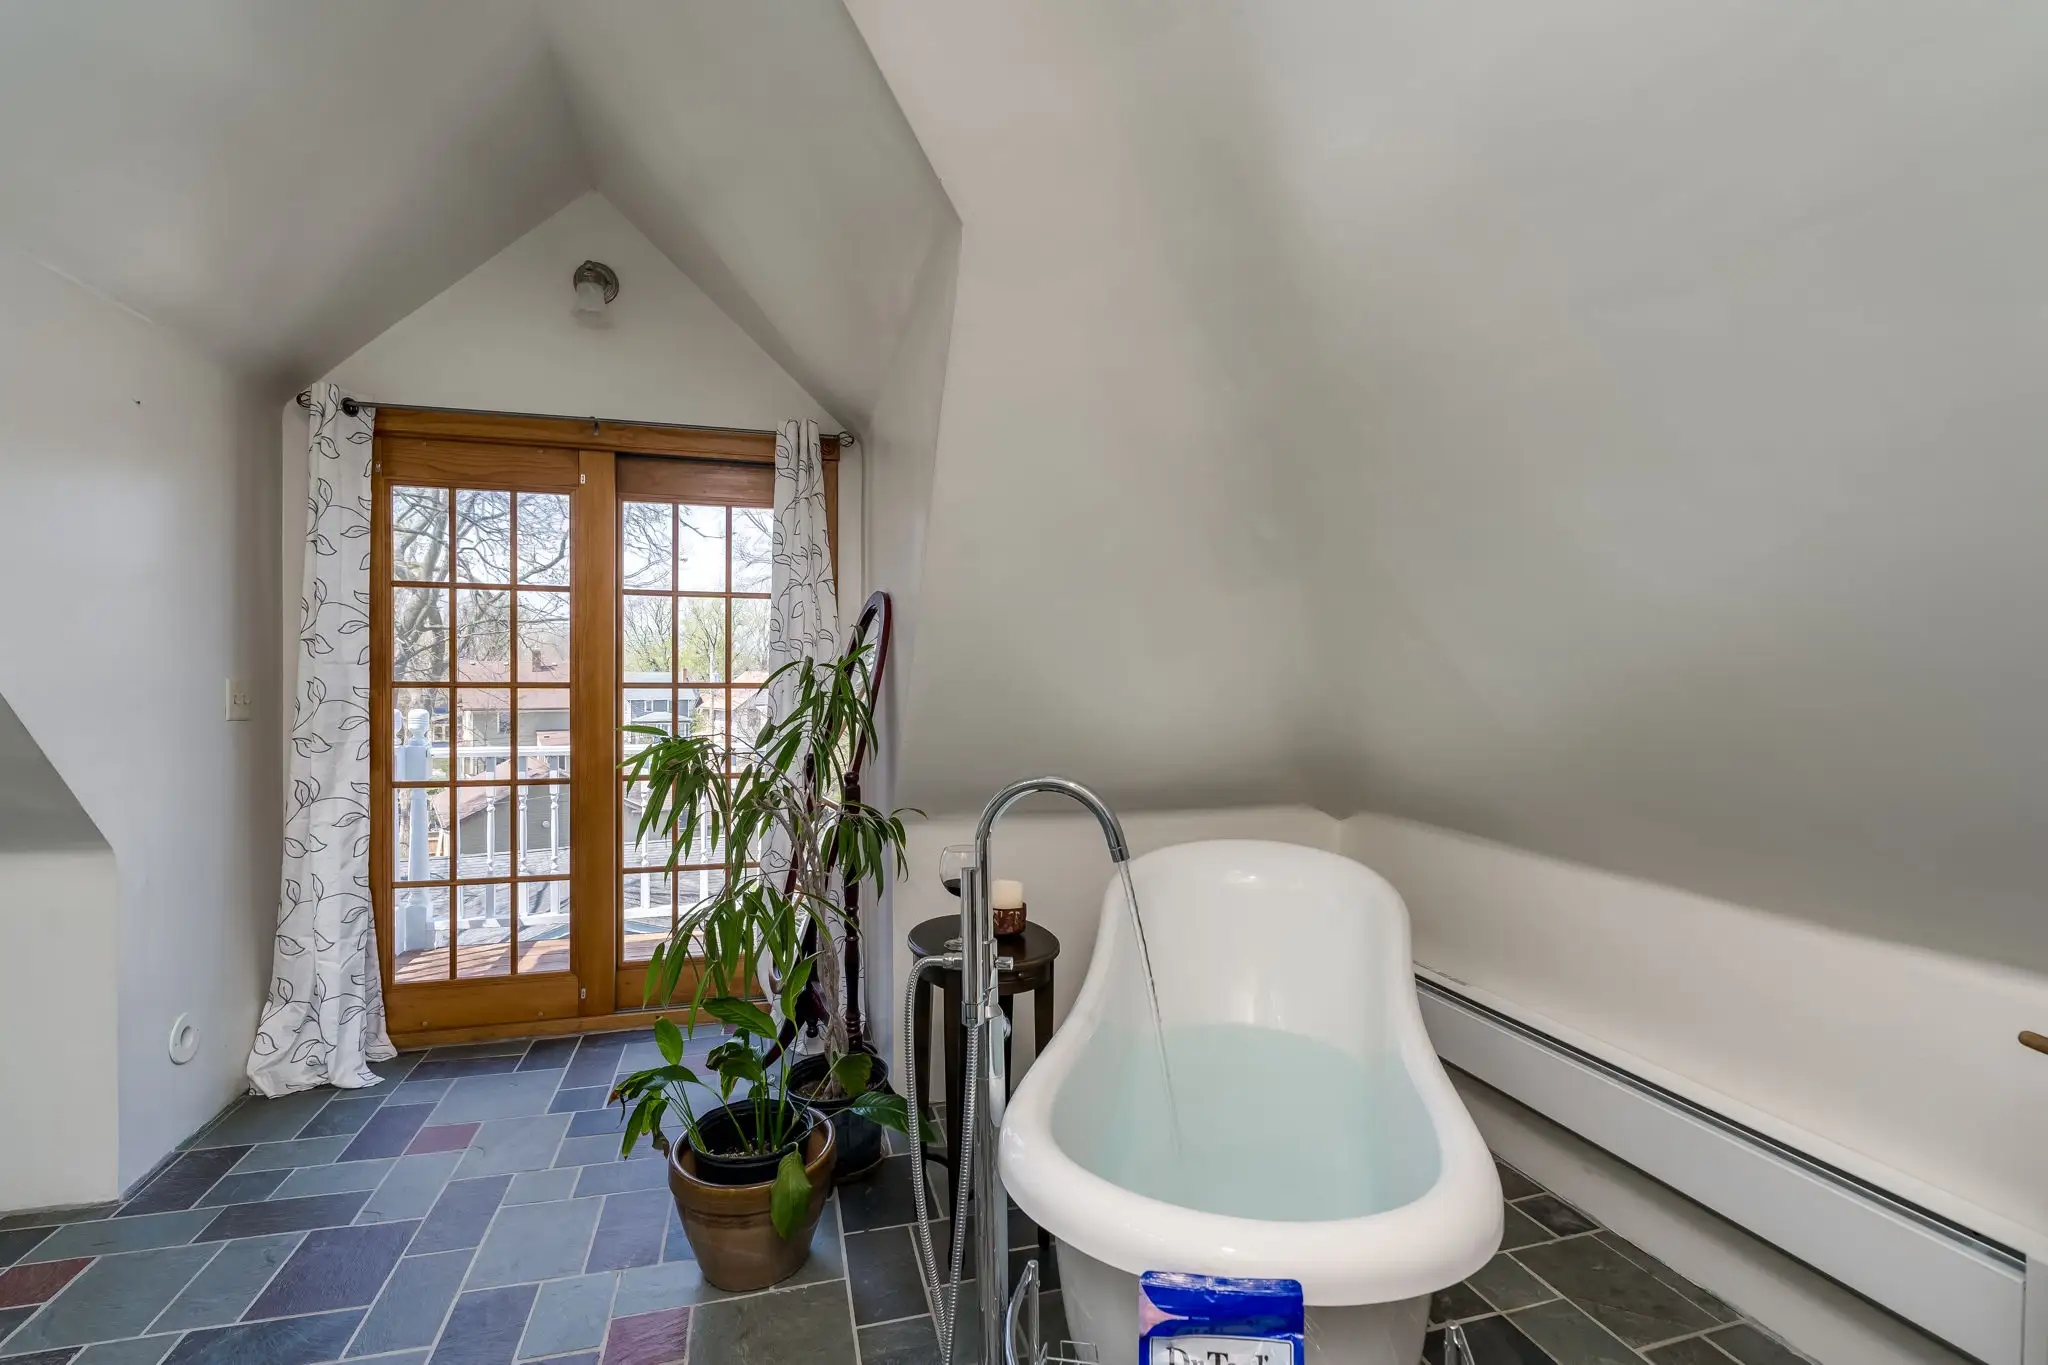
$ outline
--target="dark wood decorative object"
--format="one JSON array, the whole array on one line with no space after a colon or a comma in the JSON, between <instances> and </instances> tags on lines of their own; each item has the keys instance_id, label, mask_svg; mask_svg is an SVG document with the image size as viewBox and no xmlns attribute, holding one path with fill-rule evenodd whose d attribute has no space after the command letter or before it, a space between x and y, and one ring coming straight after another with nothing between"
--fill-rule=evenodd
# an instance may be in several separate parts
<instances>
[{"instance_id":1,"label":"dark wood decorative object","mask_svg":"<svg viewBox=\"0 0 2048 1365\"><path fill-rule=\"evenodd\" d=\"M871 647L867 701L871 712L879 703L892 636L892 607L889 593L879 590L870 595L849 636L842 658L850 659ZM868 1051L861 1002L861 940L858 884L845 886L844 927L844 977L847 999L846 1014L851 1051ZM828 1005L822 995L822 986L814 980L797 1007L796 1018L784 1023L777 1045L785 1048L793 1042L799 1027L814 1038L827 1017ZM842 783L842 802L861 800L861 774L868 751L864 735L851 755ZM806 930L804 948L807 954L817 950L818 926L815 921ZM803 851L796 850L786 889L794 889L798 870L794 861Z\"/></svg>"}]
</instances>

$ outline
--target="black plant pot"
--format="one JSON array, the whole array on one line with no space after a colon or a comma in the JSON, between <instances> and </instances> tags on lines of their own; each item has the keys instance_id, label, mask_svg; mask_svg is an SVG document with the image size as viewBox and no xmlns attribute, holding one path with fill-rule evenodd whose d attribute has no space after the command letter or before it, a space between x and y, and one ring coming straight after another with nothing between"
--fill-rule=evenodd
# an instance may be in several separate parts
<instances>
[{"instance_id":1,"label":"black plant pot","mask_svg":"<svg viewBox=\"0 0 2048 1365\"><path fill-rule=\"evenodd\" d=\"M797 1149L822 1118L813 1106L799 1106L798 1125L788 1142L774 1152L763 1155L742 1154L755 1132L755 1106L748 1100L706 1112L698 1121L699 1140L689 1142L696 1159L696 1176L705 1183L726 1186L754 1185L773 1182L784 1154Z\"/></svg>"},{"instance_id":2,"label":"black plant pot","mask_svg":"<svg viewBox=\"0 0 2048 1365\"><path fill-rule=\"evenodd\" d=\"M834 1179L838 1185L867 1177L878 1167L886 1154L882 1126L849 1110L853 1097L831 1100L816 1098L809 1094L811 1087L824 1084L828 1073L829 1058L821 1055L802 1058L792 1065L789 1084L793 1092L829 1119L835 1131L839 1153ZM887 1091L890 1085L887 1061L874 1055L869 1080L869 1091Z\"/></svg>"}]
</instances>

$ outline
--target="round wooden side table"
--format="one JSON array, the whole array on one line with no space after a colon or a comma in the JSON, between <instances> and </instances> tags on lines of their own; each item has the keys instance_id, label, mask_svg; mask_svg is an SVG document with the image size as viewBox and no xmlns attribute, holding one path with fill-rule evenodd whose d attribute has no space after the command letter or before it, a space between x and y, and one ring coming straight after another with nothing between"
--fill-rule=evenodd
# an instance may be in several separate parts
<instances>
[{"instance_id":1,"label":"round wooden side table","mask_svg":"<svg viewBox=\"0 0 2048 1365\"><path fill-rule=\"evenodd\" d=\"M960 1121L964 1103L966 1031L960 1023L962 979L959 969L938 968L927 972L921 979L914 1002L912 1053L923 1094L909 1097L930 1112L933 1081L929 1060L933 987L937 987L942 1003L944 1028L946 1133L944 1145L926 1144L925 1160L945 1166L951 1179L959 1179ZM998 938L998 955L1012 958L1012 967L998 974L999 1004L1014 1028L1013 1000L1016 994L1029 993L1033 996L1034 1046L1042 1050L1054 1032L1056 962L1062 947L1057 936L1028 920L1023 934ZM922 921L909 931L908 943L914 958L958 951L959 917L945 916ZM1039 1229L1040 1262L1049 1269L1051 1253L1049 1234ZM1006 1070L1013 1051L1010 1039L1005 1042ZM948 1190L947 1217L953 1207L953 1194Z\"/></svg>"}]
</instances>

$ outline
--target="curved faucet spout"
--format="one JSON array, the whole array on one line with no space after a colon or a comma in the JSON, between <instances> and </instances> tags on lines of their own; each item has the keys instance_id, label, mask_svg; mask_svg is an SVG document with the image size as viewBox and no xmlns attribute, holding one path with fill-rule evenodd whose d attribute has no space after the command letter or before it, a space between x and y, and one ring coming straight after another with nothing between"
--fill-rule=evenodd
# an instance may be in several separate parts
<instances>
[{"instance_id":1,"label":"curved faucet spout","mask_svg":"<svg viewBox=\"0 0 2048 1365\"><path fill-rule=\"evenodd\" d=\"M1002 1122L1008 1091L1006 1048L1008 1022L999 1002L999 974L1011 961L999 955L991 905L990 839L994 826L1020 799L1041 792L1065 795L1090 810L1099 822L1113 860L1121 869L1129 860L1128 844L1118 818L1106 803L1086 788L1063 778L1047 776L1016 782L1000 790L985 806L976 829L973 863L961 872L962 1025L970 1031L970 1056L977 1056L966 1113L982 1126L984 1137L973 1150L971 1181L974 1197L982 1211L1004 1207L995 1136ZM975 1219L975 1259L981 1285L1006 1284L1009 1266L1006 1218L985 1216ZM1005 1359L1003 1296L991 1294L982 1306L982 1361ZM958 1322L946 1349L948 1365L957 1360Z\"/></svg>"},{"instance_id":2,"label":"curved faucet spout","mask_svg":"<svg viewBox=\"0 0 2048 1365\"><path fill-rule=\"evenodd\" d=\"M1082 785L1063 778L1047 776L1018 781L1002 789L987 803L980 817L975 836L976 864L982 868L985 882L989 842L993 827L1017 802L1030 795L1044 792L1064 795L1079 803L1094 815L1102 829L1113 861L1123 863L1129 860L1128 846L1119 819L1103 800Z\"/></svg>"}]
</instances>

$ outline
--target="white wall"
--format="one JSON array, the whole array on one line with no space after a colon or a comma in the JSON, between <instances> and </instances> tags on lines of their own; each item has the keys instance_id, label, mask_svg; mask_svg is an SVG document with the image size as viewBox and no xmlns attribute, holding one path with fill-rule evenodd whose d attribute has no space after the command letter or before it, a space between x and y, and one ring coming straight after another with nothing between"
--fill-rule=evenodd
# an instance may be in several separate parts
<instances>
[{"instance_id":1,"label":"white wall","mask_svg":"<svg viewBox=\"0 0 2048 1365\"><path fill-rule=\"evenodd\" d=\"M1061 797L1032 797L998 825L990 853L996 876L1024 882L1030 920L1052 931L1061 941L1055 992L1056 1022L1063 1021L1086 975L1101 914L1102 897L1113 869L1097 822ZM1320 812L1304 807L1245 807L1208 810L1119 813L1133 856L1189 841L1228 838L1267 839L1328 849L1337 847L1337 822ZM927 918L958 915L959 903L938 881L939 853L947 845L971 842L979 812L908 821L910 876L894 889L895 981L904 982L911 961L906 938L909 929ZM1033 1001L1020 997L1016 1010L1015 1065L1019 1076L1038 1046L1030 1020ZM874 1003L901 1018L901 986L891 997ZM933 1068L943 1054L935 1043Z\"/></svg>"},{"instance_id":2,"label":"white wall","mask_svg":"<svg viewBox=\"0 0 2048 1365\"><path fill-rule=\"evenodd\" d=\"M1730 1115L2023 1250L2048 1246L2048 1067L2016 1042L2017 1033L2048 1018L2048 978L1825 928L1394 819L1365 814L1342 822L1339 848L1393 881L1411 907L1416 961L1471 987L1482 998L1548 1021L1566 1037Z\"/></svg>"},{"instance_id":3,"label":"white wall","mask_svg":"<svg viewBox=\"0 0 2048 1365\"><path fill-rule=\"evenodd\" d=\"M366 399L413 405L759 429L793 418L815 418L830 432L838 427L821 407L603 196L588 191L341 362L326 377ZM620 277L621 292L597 328L571 318L571 274L585 258L609 264Z\"/></svg>"},{"instance_id":4,"label":"white wall","mask_svg":"<svg viewBox=\"0 0 2048 1365\"><path fill-rule=\"evenodd\" d=\"M939 433L958 264L959 234L956 226L933 247L924 263L910 316L886 374L863 449L866 573L869 589L891 593L892 639L877 716L880 743L865 771L863 799L883 809L895 808L908 678L912 676L931 485ZM866 983L873 997L886 1002L898 989L894 954L879 950L863 959ZM879 903L864 913L864 929L878 946L892 943L895 935L895 885L886 884ZM870 1010L869 1037L885 1055L894 1048L897 1010ZM856 612L862 599L846 594L848 613Z\"/></svg>"},{"instance_id":5,"label":"white wall","mask_svg":"<svg viewBox=\"0 0 2048 1365\"><path fill-rule=\"evenodd\" d=\"M0 850L0 939L9 946L0 959L0 1036L11 1041L0 1053L0 1140L0 1212L93 1202L111 1198L120 1189L121 1085L119 1008L88 997L79 987L103 975L96 965L121 961L121 879L110 851L103 846L51 851Z\"/></svg>"},{"instance_id":6,"label":"white wall","mask_svg":"<svg viewBox=\"0 0 2048 1365\"><path fill-rule=\"evenodd\" d=\"M935 244L920 275L915 303L887 375L864 446L867 576L873 588L890 591L895 616L892 661L884 682L894 705L900 707L904 679L910 675L917 632L932 484L941 424L960 247L957 228ZM901 740L900 724L889 725L885 737L892 759Z\"/></svg>"},{"instance_id":7,"label":"white wall","mask_svg":"<svg viewBox=\"0 0 2048 1365\"><path fill-rule=\"evenodd\" d=\"M792 418L817 420L828 434L839 424L600 194L587 192L342 362L326 378L366 400L406 405L765 430ZM305 521L306 413L287 402L282 418L282 532L286 546L302 545ZM840 520L843 600L861 589L861 455L857 447L842 461ZM621 289L600 327L585 326L570 316L572 272L587 258L609 264L620 277ZM296 639L303 564L297 550L283 555L283 668L287 707L296 665Z\"/></svg>"},{"instance_id":8,"label":"white wall","mask_svg":"<svg viewBox=\"0 0 2048 1365\"><path fill-rule=\"evenodd\" d=\"M9 946L0 957L0 1039L34 1039L33 1045L0 1047L0 1152L0 1211L88 1201L104 1196L106 1181L118 1168L119 1084L81 1085L80 1079L109 1069L118 1052L116 1010L78 1010L71 994L75 979L52 964L116 962L120 951L120 887L112 852L68 787L7 703L0 696L0 942ZM50 1123L52 1113L66 1114L68 1123Z\"/></svg>"},{"instance_id":9,"label":"white wall","mask_svg":"<svg viewBox=\"0 0 2048 1365\"><path fill-rule=\"evenodd\" d=\"M75 1018L88 1036L113 1019L114 1050L67 1075L79 1099L118 1086L118 1161L109 1165L94 1136L81 1135L63 1196L111 1197L208 1118L238 1090L268 968L280 823L276 757L275 467L267 405L220 366L169 334L3 247L0 254L0 505L8 510L0 573L18 589L0 599L0 689L110 846L120 873L119 931L106 951L28 965L62 991L28 1037L41 1038ZM165 1047L173 1018L187 1011L200 1029L200 1055L184 1068L171 1065ZM223 681L232 674L250 680L257 702L254 724L223 722Z\"/></svg>"}]
</instances>

